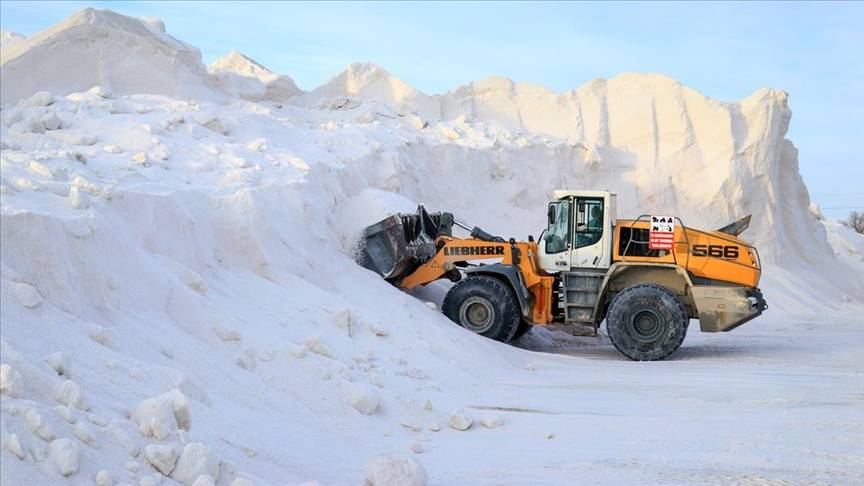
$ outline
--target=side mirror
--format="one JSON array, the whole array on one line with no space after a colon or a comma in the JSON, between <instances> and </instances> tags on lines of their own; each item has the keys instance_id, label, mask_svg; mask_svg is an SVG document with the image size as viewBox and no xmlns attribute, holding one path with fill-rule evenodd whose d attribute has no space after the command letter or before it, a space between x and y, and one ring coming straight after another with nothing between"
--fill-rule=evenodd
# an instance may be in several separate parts
<instances>
[{"instance_id":1,"label":"side mirror","mask_svg":"<svg viewBox=\"0 0 864 486\"><path fill-rule=\"evenodd\" d=\"M553 203L548 206L547 215L548 225L552 225L555 223L556 219L556 207Z\"/></svg>"}]
</instances>

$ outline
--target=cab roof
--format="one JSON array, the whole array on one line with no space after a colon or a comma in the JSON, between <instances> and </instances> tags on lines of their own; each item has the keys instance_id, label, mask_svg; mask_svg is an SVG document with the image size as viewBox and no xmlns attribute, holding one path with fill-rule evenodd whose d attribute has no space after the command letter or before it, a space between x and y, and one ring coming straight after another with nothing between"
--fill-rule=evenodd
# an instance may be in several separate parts
<instances>
[{"instance_id":1,"label":"cab roof","mask_svg":"<svg viewBox=\"0 0 864 486\"><path fill-rule=\"evenodd\" d=\"M553 196L556 200L569 197L596 197L598 198L605 197L607 194L611 196L616 196L618 195L607 190L578 190L560 189L553 191Z\"/></svg>"}]
</instances>

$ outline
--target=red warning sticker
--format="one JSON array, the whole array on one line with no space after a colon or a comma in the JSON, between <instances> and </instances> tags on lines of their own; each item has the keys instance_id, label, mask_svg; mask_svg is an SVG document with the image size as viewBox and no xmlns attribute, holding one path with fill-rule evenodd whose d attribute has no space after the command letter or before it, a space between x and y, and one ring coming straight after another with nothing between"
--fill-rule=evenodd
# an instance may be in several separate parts
<instances>
[{"instance_id":1,"label":"red warning sticker","mask_svg":"<svg viewBox=\"0 0 864 486\"><path fill-rule=\"evenodd\" d=\"M674 234L675 218L672 216L651 216L651 223L649 233L649 238L648 245L650 250L672 250L674 242Z\"/></svg>"}]
</instances>

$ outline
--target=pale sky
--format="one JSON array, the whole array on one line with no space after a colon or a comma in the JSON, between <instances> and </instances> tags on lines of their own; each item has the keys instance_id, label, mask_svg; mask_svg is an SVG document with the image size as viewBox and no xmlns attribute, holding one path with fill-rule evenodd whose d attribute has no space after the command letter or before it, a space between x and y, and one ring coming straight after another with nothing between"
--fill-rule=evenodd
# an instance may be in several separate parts
<instances>
[{"instance_id":1,"label":"pale sky","mask_svg":"<svg viewBox=\"0 0 864 486\"><path fill-rule=\"evenodd\" d=\"M304 3L202 2L4 2L0 2L0 23L4 29L30 35L85 7L110 8L126 15L159 17L166 23L169 34L201 49L206 63L234 49L247 55L274 71L291 76L304 90L321 85L353 61L372 61L426 93L435 94L493 74L544 85L558 91L575 88L589 80L634 71L666 74L712 97L728 102L742 98L763 86L788 91L793 117L788 136L799 150L800 169L812 197L829 217L842 217L853 209L864 210L864 102L864 3L845 2L697 3L526 3L510 2L446 3L355 3L321 2Z\"/></svg>"}]
</instances>

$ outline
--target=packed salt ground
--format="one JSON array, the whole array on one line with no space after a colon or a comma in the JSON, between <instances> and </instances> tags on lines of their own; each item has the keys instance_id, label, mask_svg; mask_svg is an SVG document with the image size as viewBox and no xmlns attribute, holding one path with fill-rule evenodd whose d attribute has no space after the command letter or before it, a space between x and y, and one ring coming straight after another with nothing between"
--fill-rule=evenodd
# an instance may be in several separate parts
<instances>
[{"instance_id":1,"label":"packed salt ground","mask_svg":"<svg viewBox=\"0 0 864 486\"><path fill-rule=\"evenodd\" d=\"M162 22L87 9L29 38L2 33L2 215L0 372L3 484L263 485L268 484L648 484L859 483L864 482L864 322L864 240L849 229L821 217L798 173L798 153L785 135L792 117L787 94L763 88L737 103L719 102L661 75L625 74L562 93L494 77L430 97L372 64L354 64L322 86L308 92L238 52L206 66L196 49L168 35ZM758 245L764 264L762 287L770 307L764 315L731 333L700 334L695 323L682 349L666 362L629 362L617 353L604 335L580 338L535 328L512 347L477 336L449 322L438 309L448 286L439 282L413 293L402 292L353 262L353 250L362 228L396 211L411 212L419 202L509 238L539 234L545 223L545 205L554 188L610 189L619 193L619 216L672 212L694 227L712 229L752 212L751 228L742 236Z\"/></svg>"}]
</instances>

